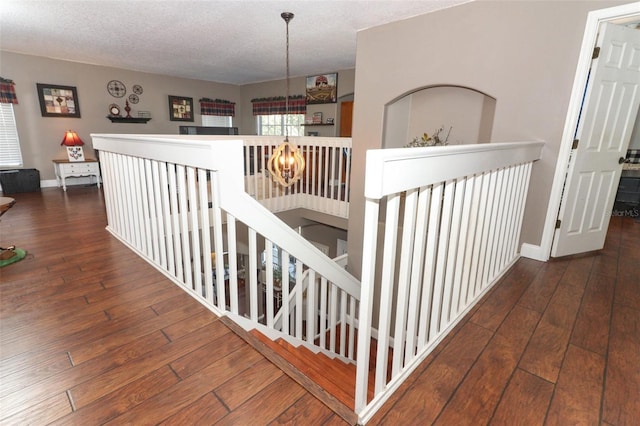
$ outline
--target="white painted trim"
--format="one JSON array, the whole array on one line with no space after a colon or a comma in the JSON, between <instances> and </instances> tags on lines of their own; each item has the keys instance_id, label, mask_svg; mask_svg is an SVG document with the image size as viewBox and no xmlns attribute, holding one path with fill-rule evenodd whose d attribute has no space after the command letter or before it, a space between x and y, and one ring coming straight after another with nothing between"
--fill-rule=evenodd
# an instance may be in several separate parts
<instances>
[{"instance_id":1,"label":"white painted trim","mask_svg":"<svg viewBox=\"0 0 640 426\"><path fill-rule=\"evenodd\" d=\"M544 262L548 260L548 252L545 256L545 252L541 246L527 243L523 243L521 249L521 256L527 258Z\"/></svg>"},{"instance_id":2,"label":"white painted trim","mask_svg":"<svg viewBox=\"0 0 640 426\"><path fill-rule=\"evenodd\" d=\"M473 145L460 145L405 149L407 148L368 150L366 155L365 198L379 199L384 196L460 177L497 169L516 164L531 162L539 159L544 146L544 142L521 142L497 143ZM426 169L430 173L423 173Z\"/></svg>"},{"instance_id":3,"label":"white painted trim","mask_svg":"<svg viewBox=\"0 0 640 426\"><path fill-rule=\"evenodd\" d=\"M55 179L51 179L47 180L41 180L41 188L53 187L57 187L58 185L57 180ZM74 184L78 184L76 180Z\"/></svg>"},{"instance_id":4,"label":"white painted trim","mask_svg":"<svg viewBox=\"0 0 640 426\"><path fill-rule=\"evenodd\" d=\"M592 58L592 52L597 40L598 29L601 23L633 16L640 15L640 2L628 4L610 8L593 11L588 14L587 20L569 104L551 191L539 252L535 258L544 261L548 260L550 256L555 229L555 225L559 210L566 173L569 163L571 148L581 106L584 91ZM527 255L523 244L522 256L529 257L530 247L527 247Z\"/></svg>"}]
</instances>

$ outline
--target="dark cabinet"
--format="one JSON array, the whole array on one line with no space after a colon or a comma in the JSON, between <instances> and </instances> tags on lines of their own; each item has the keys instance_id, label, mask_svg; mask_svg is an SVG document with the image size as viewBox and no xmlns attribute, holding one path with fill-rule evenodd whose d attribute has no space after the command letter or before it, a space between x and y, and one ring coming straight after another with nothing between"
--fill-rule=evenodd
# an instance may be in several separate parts
<instances>
[{"instance_id":1,"label":"dark cabinet","mask_svg":"<svg viewBox=\"0 0 640 426\"><path fill-rule=\"evenodd\" d=\"M624 171L623 170L616 197L616 202L622 203L635 206L640 205L640 171L633 171Z\"/></svg>"}]
</instances>

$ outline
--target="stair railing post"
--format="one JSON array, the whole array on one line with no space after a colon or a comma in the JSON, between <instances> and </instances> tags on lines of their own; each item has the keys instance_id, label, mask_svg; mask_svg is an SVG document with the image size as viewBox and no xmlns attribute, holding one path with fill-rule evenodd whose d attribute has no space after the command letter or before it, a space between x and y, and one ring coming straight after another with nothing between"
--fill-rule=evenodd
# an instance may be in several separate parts
<instances>
[{"instance_id":1,"label":"stair railing post","mask_svg":"<svg viewBox=\"0 0 640 426\"><path fill-rule=\"evenodd\" d=\"M367 404L368 374L369 366L373 304L374 296L374 284L378 221L379 201L367 198L365 204L363 251L360 305L358 320L358 344L356 360L355 412L359 413Z\"/></svg>"}]
</instances>

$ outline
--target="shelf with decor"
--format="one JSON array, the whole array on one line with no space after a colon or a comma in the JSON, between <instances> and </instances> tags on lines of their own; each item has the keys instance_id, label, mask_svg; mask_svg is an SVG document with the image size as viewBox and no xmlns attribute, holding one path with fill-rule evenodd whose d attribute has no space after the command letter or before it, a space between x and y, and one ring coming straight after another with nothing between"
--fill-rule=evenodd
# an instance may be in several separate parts
<instances>
[{"instance_id":1,"label":"shelf with decor","mask_svg":"<svg viewBox=\"0 0 640 426\"><path fill-rule=\"evenodd\" d=\"M335 122L334 118L336 114L336 104L330 103L325 104L315 104L307 105L307 109L305 117L305 122L302 124L303 128L307 129L308 136L325 136L330 137L335 136Z\"/></svg>"},{"instance_id":2,"label":"shelf with decor","mask_svg":"<svg viewBox=\"0 0 640 426\"><path fill-rule=\"evenodd\" d=\"M112 123L146 123L152 119L149 117L125 117L107 116L108 119L110 119Z\"/></svg>"}]
</instances>

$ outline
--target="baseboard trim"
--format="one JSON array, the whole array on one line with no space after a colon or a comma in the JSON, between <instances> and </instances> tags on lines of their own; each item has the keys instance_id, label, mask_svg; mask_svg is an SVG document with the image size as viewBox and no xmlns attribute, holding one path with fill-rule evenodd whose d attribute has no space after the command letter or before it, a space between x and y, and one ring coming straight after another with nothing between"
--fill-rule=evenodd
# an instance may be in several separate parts
<instances>
[{"instance_id":1,"label":"baseboard trim","mask_svg":"<svg viewBox=\"0 0 640 426\"><path fill-rule=\"evenodd\" d=\"M57 187L58 186L57 181L56 179L52 179L48 180L41 180L41 188L53 187Z\"/></svg>"},{"instance_id":2,"label":"baseboard trim","mask_svg":"<svg viewBox=\"0 0 640 426\"><path fill-rule=\"evenodd\" d=\"M549 260L549 253L544 252L541 246L527 243L523 243L521 249L521 256L527 258L531 259L545 262Z\"/></svg>"}]
</instances>

